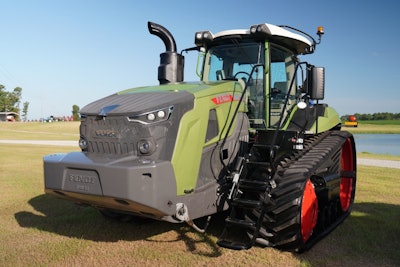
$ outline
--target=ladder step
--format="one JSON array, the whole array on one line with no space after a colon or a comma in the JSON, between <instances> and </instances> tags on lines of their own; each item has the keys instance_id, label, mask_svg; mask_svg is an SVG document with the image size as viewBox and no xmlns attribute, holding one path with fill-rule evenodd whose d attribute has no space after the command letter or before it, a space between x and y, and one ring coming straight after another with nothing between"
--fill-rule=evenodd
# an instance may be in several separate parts
<instances>
[{"instance_id":1,"label":"ladder step","mask_svg":"<svg viewBox=\"0 0 400 267\"><path fill-rule=\"evenodd\" d=\"M236 198L232 200L232 205L243 208L259 208L262 206L262 202L258 200L243 199L239 198Z\"/></svg>"},{"instance_id":2,"label":"ladder step","mask_svg":"<svg viewBox=\"0 0 400 267\"><path fill-rule=\"evenodd\" d=\"M238 250L246 250L252 247L252 245L251 243L245 244L247 243L234 242L227 240L218 240L217 243L219 246L231 249Z\"/></svg>"},{"instance_id":3,"label":"ladder step","mask_svg":"<svg viewBox=\"0 0 400 267\"><path fill-rule=\"evenodd\" d=\"M247 190L250 191L262 192L266 190L268 186L268 182L256 180L249 180L241 179L239 182L239 188L243 191Z\"/></svg>"},{"instance_id":4,"label":"ladder step","mask_svg":"<svg viewBox=\"0 0 400 267\"><path fill-rule=\"evenodd\" d=\"M254 165L264 167L269 167L270 165L270 163L269 162L253 161L247 161L246 164L249 165Z\"/></svg>"},{"instance_id":5,"label":"ladder step","mask_svg":"<svg viewBox=\"0 0 400 267\"><path fill-rule=\"evenodd\" d=\"M256 223L254 222L241 219L234 218L228 217L225 219L225 223L226 221L227 225L231 225L248 228L254 230L256 226Z\"/></svg>"},{"instance_id":6,"label":"ladder step","mask_svg":"<svg viewBox=\"0 0 400 267\"><path fill-rule=\"evenodd\" d=\"M277 150L281 147L278 145L271 146L270 144L266 144L256 143L252 145L254 146L252 147L267 149L265 148L271 149L269 148L273 148L273 150Z\"/></svg>"}]
</instances>

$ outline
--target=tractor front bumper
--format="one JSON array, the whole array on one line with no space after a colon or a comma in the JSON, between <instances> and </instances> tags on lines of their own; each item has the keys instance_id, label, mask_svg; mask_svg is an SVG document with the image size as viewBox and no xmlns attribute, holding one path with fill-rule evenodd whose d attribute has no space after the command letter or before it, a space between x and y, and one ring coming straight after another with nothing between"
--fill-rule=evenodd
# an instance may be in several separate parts
<instances>
[{"instance_id":1,"label":"tractor front bumper","mask_svg":"<svg viewBox=\"0 0 400 267\"><path fill-rule=\"evenodd\" d=\"M117 159L89 156L82 152L72 152L67 154L53 154L44 157L44 176L46 193L81 204L85 204L99 208L111 209L156 219L161 219L172 216L176 211L176 205L177 192L174 172L170 161L161 161L141 160L132 156Z\"/></svg>"}]
</instances>

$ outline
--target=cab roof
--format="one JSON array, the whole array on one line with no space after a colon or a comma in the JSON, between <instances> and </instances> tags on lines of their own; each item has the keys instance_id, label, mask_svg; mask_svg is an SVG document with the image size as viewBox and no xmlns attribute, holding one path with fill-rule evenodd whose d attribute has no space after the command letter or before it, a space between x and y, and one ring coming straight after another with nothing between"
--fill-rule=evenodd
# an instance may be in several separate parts
<instances>
[{"instance_id":1,"label":"cab roof","mask_svg":"<svg viewBox=\"0 0 400 267\"><path fill-rule=\"evenodd\" d=\"M268 40L274 43L282 45L292 50L298 54L305 54L312 53L314 49L315 45L315 41L311 38L305 38L309 35L304 34L304 35L290 31L280 26L265 23L251 26L250 29L241 29L227 30L223 31L213 34L208 31L208 43L220 42L222 40L228 38L244 38L248 37L260 40L261 39ZM196 32L196 39L198 34L200 34Z\"/></svg>"}]
</instances>

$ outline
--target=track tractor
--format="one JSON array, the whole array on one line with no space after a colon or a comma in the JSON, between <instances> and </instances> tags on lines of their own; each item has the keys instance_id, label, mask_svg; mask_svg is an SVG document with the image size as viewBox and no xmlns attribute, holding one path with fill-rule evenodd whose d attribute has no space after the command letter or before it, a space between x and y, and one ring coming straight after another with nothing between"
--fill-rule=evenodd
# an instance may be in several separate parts
<instances>
[{"instance_id":1,"label":"track tractor","mask_svg":"<svg viewBox=\"0 0 400 267\"><path fill-rule=\"evenodd\" d=\"M325 75L324 69L300 60L300 56L314 53L323 33L323 28L319 26L316 38L292 27L267 24L253 25L247 29L222 31L216 34L207 31L195 32L195 46L178 52L174 38L165 27L148 21L149 32L162 40L166 49L160 56L158 71L159 85L123 90L89 104L80 110L80 152L48 155L44 157L45 193L96 208L105 216L117 218L125 217L154 219L177 223L187 223L198 231L204 232L207 225L207 218L217 213L225 217L223 229L217 242L220 246L233 249L247 249L255 245L300 252L309 248L343 221L349 214L354 200L356 185L356 155L354 138L349 132L341 130L341 123L338 113L328 105L320 102L324 97ZM184 82L184 53L198 53L197 82Z\"/></svg>"}]
</instances>

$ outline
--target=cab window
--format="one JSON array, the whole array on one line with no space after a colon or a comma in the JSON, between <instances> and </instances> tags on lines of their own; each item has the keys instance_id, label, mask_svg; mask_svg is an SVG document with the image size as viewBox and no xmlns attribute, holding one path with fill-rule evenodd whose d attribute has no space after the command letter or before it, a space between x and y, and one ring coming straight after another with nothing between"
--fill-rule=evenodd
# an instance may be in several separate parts
<instances>
[{"instance_id":1,"label":"cab window","mask_svg":"<svg viewBox=\"0 0 400 267\"><path fill-rule=\"evenodd\" d=\"M280 116L283 112L283 118L280 124L283 124L290 111L294 107L296 96L296 83L294 80L291 91L290 89L290 94L287 106L284 109L284 103L289 90L290 85L295 75L294 75L296 63L295 58L291 52L279 46L271 45L270 56L271 60L270 67L270 98L269 96L270 104L270 127L277 127Z\"/></svg>"},{"instance_id":2,"label":"cab window","mask_svg":"<svg viewBox=\"0 0 400 267\"><path fill-rule=\"evenodd\" d=\"M236 40L228 44L217 45L209 48L205 58L205 63L203 67L203 81L234 80L241 80L248 85L248 104L248 116L253 126L265 128L265 100L264 65L265 60L264 43L251 41L240 42Z\"/></svg>"}]
</instances>

